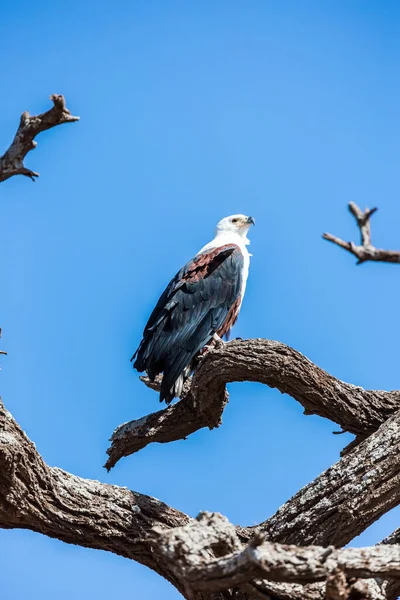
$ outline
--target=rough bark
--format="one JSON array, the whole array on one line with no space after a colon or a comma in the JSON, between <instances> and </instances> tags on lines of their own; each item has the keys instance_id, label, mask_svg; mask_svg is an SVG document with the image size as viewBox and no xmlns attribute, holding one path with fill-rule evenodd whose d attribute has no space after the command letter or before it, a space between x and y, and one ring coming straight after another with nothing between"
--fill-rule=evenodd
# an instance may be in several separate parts
<instances>
[{"instance_id":1,"label":"rough bark","mask_svg":"<svg viewBox=\"0 0 400 600\"><path fill-rule=\"evenodd\" d=\"M367 548L337 549L333 546L324 547L318 546L303 547L267 542L264 535L257 535L244 548L237 536L235 527L221 514L204 512L185 526L169 530L155 528L156 537L161 553L170 564L179 579L183 579L191 590L214 591L238 587L257 579L266 579L279 582L308 583L327 580L330 575L341 571L349 578L357 578L390 577L400 579L400 545L383 545Z\"/></svg>"},{"instance_id":2,"label":"rough bark","mask_svg":"<svg viewBox=\"0 0 400 600\"><path fill-rule=\"evenodd\" d=\"M366 208L363 212L355 203L351 202L347 206L354 217L360 230L361 244L357 245L353 242L347 242L340 238L329 233L324 233L322 237L326 240L331 242L351 253L358 259L356 264L362 264L363 262L370 261L396 263L400 263L400 251L395 251L376 248L371 242L370 219L373 214L379 209L375 208L371 209Z\"/></svg>"},{"instance_id":3,"label":"rough bark","mask_svg":"<svg viewBox=\"0 0 400 600\"><path fill-rule=\"evenodd\" d=\"M32 443L0 401L0 527L7 529L16 528L29 529L66 542L97 549L107 550L147 565L168 579L174 576L161 557L153 553L151 541L147 537L150 530L155 526L172 528L187 523L189 517L154 498L123 488L77 477L61 469L47 466Z\"/></svg>"},{"instance_id":4,"label":"rough bark","mask_svg":"<svg viewBox=\"0 0 400 600\"><path fill-rule=\"evenodd\" d=\"M13 141L4 155L0 157L0 183L11 177L17 175L23 175L28 177L34 181L40 174L25 167L23 161L28 152L35 148L37 144L35 137L41 132L61 124L78 121L80 117L72 116L70 112L66 107L65 100L62 95L53 94L50 98L53 103L53 107L46 112L32 117L27 110L21 116L19 126Z\"/></svg>"},{"instance_id":5,"label":"rough bark","mask_svg":"<svg viewBox=\"0 0 400 600\"><path fill-rule=\"evenodd\" d=\"M342 382L317 366L299 352L280 342L261 339L235 340L208 352L202 360L191 382L187 386L181 400L165 409L122 425L115 430L111 438L111 445L107 452L109 456L105 466L109 471L122 457L135 453L154 441L164 443L181 439L204 427L214 428L220 426L222 414L228 399L225 384L235 381L253 381L265 384L291 396L303 406L306 414L316 414L336 422L346 431L359 435L357 443L374 431L391 415L400 408L400 391L365 390L361 387Z\"/></svg>"},{"instance_id":6,"label":"rough bark","mask_svg":"<svg viewBox=\"0 0 400 600\"><path fill-rule=\"evenodd\" d=\"M110 551L141 562L167 578L187 597L192 597L193 589L202 593L207 591L171 566L178 564L182 553L182 545L176 544L177 552L174 559L163 551L159 535L180 536L180 527L195 522L186 515L153 498L121 488L79 478L60 469L48 467L40 457L35 447L2 404L0 410L0 528L27 528L67 542ZM244 528L227 525L229 534L216 530L213 538L200 532L194 546L198 554L206 558L205 567L215 559L227 559L230 565L237 564L241 574L243 558L228 555L243 551L243 543L252 548L264 545L275 561L272 549L285 552L280 546L268 545L267 542L332 545L344 545L385 512L400 502L400 413L396 413L366 440L288 502L271 518L257 527ZM252 597L254 584L259 594L268 592L280 598L315 597L319 591L314 588L300 592L298 588L290 588L287 583L301 580L288 577L262 574L258 570L252 579L242 582L240 574L234 575L240 582L241 598ZM343 569L349 575L360 577L382 576L397 577L391 567L384 573L381 567L370 568L364 561L365 573ZM396 549L370 551L368 558L395 557ZM262 578L284 580L285 586L278 588ZM301 549L289 548L288 552L298 557L303 557ZM338 568L333 562L324 573L332 573ZM222 589L220 584L206 589L213 593ZM200 542L202 535L206 541L203 550ZM163 547L172 548L170 542ZM204 571L207 581L211 577ZM316 581L312 578L301 581Z\"/></svg>"},{"instance_id":7,"label":"rough bark","mask_svg":"<svg viewBox=\"0 0 400 600\"><path fill-rule=\"evenodd\" d=\"M395 600L400 597L400 582L399 578L394 580L390 580L383 582L382 586L386 600ZM400 544L400 529L396 529L393 533L388 536L383 540L382 540L381 544Z\"/></svg>"}]
</instances>

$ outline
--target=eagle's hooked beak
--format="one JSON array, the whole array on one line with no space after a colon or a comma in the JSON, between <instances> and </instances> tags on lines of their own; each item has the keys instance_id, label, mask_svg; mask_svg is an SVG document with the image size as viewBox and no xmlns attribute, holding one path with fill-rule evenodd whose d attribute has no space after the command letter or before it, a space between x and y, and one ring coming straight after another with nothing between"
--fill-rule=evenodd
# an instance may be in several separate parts
<instances>
[{"instance_id":1,"label":"eagle's hooked beak","mask_svg":"<svg viewBox=\"0 0 400 600\"><path fill-rule=\"evenodd\" d=\"M255 220L252 216L248 216L247 219L247 223L250 225L254 225L255 227Z\"/></svg>"}]
</instances>

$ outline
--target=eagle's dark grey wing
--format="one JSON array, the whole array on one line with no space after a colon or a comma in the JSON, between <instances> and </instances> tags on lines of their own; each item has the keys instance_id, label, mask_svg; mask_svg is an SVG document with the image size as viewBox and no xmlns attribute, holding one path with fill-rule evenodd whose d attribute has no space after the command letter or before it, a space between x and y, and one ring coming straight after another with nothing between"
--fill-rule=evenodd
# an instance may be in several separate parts
<instances>
[{"instance_id":1,"label":"eagle's dark grey wing","mask_svg":"<svg viewBox=\"0 0 400 600\"><path fill-rule=\"evenodd\" d=\"M191 363L196 354L208 343L217 331L225 335L236 318L241 300L240 296L242 284L243 256L239 247L233 244L229 244L198 255L184 266L171 281L157 303L146 325L141 343L132 360L136 357L134 366L139 372L146 371L152 380L158 373L164 373L160 395L160 401L165 400L168 404L174 396L173 387L179 377Z\"/></svg>"}]
</instances>

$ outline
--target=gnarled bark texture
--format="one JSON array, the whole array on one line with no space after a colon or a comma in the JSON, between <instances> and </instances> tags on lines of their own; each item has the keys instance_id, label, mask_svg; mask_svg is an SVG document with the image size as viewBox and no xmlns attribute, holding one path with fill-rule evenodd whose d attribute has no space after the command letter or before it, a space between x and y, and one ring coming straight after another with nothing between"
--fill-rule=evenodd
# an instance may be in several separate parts
<instances>
[{"instance_id":1,"label":"gnarled bark texture","mask_svg":"<svg viewBox=\"0 0 400 600\"><path fill-rule=\"evenodd\" d=\"M260 382L289 395L303 405L306 414L316 414L336 422L346 431L356 434L359 442L375 430L395 411L400 408L400 391L365 390L361 387L342 382L318 367L298 351L280 342L262 339L234 340L207 353L202 360L191 382L186 387L181 401L165 409L122 425L115 430L111 438L112 444L107 451L109 458L105 466L110 470L120 458L136 452L153 442L168 442L184 438L203 427L218 428L228 398L225 386L228 382L247 381Z\"/></svg>"}]
</instances>

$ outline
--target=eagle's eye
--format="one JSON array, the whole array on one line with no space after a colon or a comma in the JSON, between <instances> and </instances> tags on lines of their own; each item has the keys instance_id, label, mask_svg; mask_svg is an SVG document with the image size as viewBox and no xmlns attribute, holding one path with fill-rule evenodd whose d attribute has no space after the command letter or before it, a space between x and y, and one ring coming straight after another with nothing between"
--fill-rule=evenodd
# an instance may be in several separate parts
<instances>
[{"instance_id":1,"label":"eagle's eye","mask_svg":"<svg viewBox=\"0 0 400 600\"><path fill-rule=\"evenodd\" d=\"M232 223L237 223L238 222L238 218L233 218L232 221Z\"/></svg>"}]
</instances>

